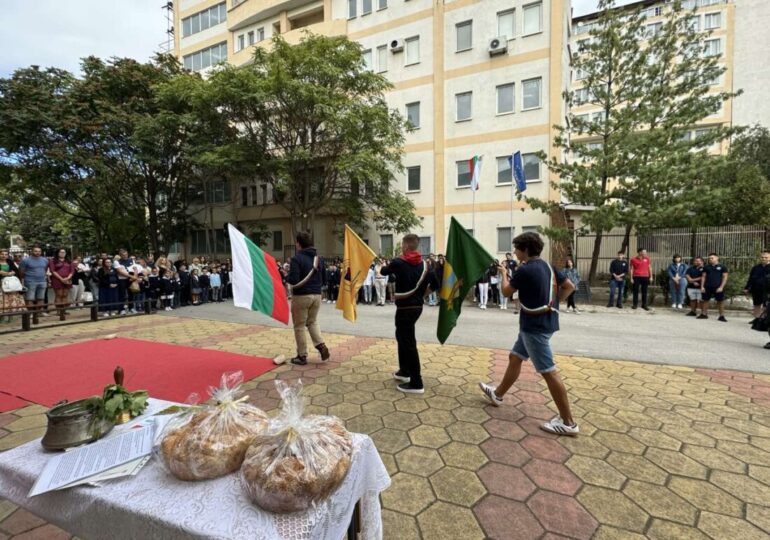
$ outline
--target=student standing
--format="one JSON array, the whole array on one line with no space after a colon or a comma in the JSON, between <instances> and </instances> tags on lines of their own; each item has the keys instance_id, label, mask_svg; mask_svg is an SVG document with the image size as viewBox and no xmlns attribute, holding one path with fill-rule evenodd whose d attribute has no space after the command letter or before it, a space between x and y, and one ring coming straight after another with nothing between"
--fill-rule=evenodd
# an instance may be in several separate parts
<instances>
[{"instance_id":1,"label":"student standing","mask_svg":"<svg viewBox=\"0 0 770 540\"><path fill-rule=\"evenodd\" d=\"M628 270L628 263L625 259L625 252L619 251L616 258L610 265L610 273L611 275L609 284L610 288L609 299L607 307L611 307L615 306L619 309L622 309L624 291L625 289L625 280ZM617 300L615 304L615 294L617 294Z\"/></svg>"},{"instance_id":2,"label":"student standing","mask_svg":"<svg viewBox=\"0 0 770 540\"><path fill-rule=\"evenodd\" d=\"M568 258L565 263L565 267L563 271L566 276L574 286L575 290L567 297L567 311L571 311L574 313L580 313L575 304L575 296L580 280L580 275L578 269L575 267L572 259Z\"/></svg>"},{"instance_id":3,"label":"student standing","mask_svg":"<svg viewBox=\"0 0 770 540\"><path fill-rule=\"evenodd\" d=\"M675 254L672 259L672 263L669 266L667 271L669 279L669 290L671 293L672 302L671 309L682 309L684 301L684 297L687 284L685 277L687 268L687 264L682 262L682 258L679 254Z\"/></svg>"},{"instance_id":4,"label":"student standing","mask_svg":"<svg viewBox=\"0 0 770 540\"><path fill-rule=\"evenodd\" d=\"M522 362L531 360L537 372L542 375L559 412L558 416L540 426L542 430L559 435L577 436L579 429L572 415L566 389L557 372L550 343L553 333L559 330L558 311L558 302L567 298L576 289L568 278L540 258L544 243L537 233L527 232L514 238L513 243L516 255L521 264L510 282L506 276L503 280L503 293L511 295L515 290L520 292L521 311L518 337L509 355L509 364L501 383L496 387L483 383L478 383L485 396L494 406L501 406L504 396L520 376Z\"/></svg>"},{"instance_id":5,"label":"student standing","mask_svg":"<svg viewBox=\"0 0 770 540\"><path fill-rule=\"evenodd\" d=\"M710 253L708 257L708 263L704 268L703 284L701 289L703 296L702 314L697 318L702 319L708 319L708 308L709 302L713 297L716 301L719 315L718 321L723 322L727 322L724 313L724 301L725 297L724 290L728 280L729 274L727 267L719 262L719 256L715 253Z\"/></svg>"},{"instance_id":6,"label":"student standing","mask_svg":"<svg viewBox=\"0 0 770 540\"><path fill-rule=\"evenodd\" d=\"M370 266L363 284L364 294L364 300L365 304L370 305L372 302L372 288L374 285L375 273L374 268L374 264L370 265Z\"/></svg>"},{"instance_id":7,"label":"student standing","mask_svg":"<svg viewBox=\"0 0 770 540\"><path fill-rule=\"evenodd\" d=\"M419 237L414 234L406 234L402 241L402 255L380 269L381 275L395 277L395 292L394 297L396 306L395 323L395 332L398 348L399 369L392 376L401 383L396 387L400 392L422 394L424 392L419 355L415 333L415 326L422 313L426 291L438 289L436 277L418 251Z\"/></svg>"},{"instance_id":8,"label":"student standing","mask_svg":"<svg viewBox=\"0 0 770 540\"><path fill-rule=\"evenodd\" d=\"M744 288L744 294L751 296L753 307L753 315L755 319L761 315L764 298L764 289L766 280L770 274L770 250L766 250L761 253L760 259L760 263L752 267L746 284Z\"/></svg>"},{"instance_id":9,"label":"student standing","mask_svg":"<svg viewBox=\"0 0 770 540\"><path fill-rule=\"evenodd\" d=\"M639 248L637 256L630 259L630 264L632 271L633 301L632 308L637 310L640 290L641 291L642 309L648 312L647 296L651 275L651 263L646 251L644 248Z\"/></svg>"},{"instance_id":10,"label":"student standing","mask_svg":"<svg viewBox=\"0 0 770 540\"><path fill-rule=\"evenodd\" d=\"M702 313L702 292L701 292L704 269L703 270L704 260L700 257L695 257L692 261L692 265L688 267L685 273L685 279L687 283L686 291L689 302L690 311L685 315L689 316L697 316L697 309L700 308Z\"/></svg>"}]
</instances>

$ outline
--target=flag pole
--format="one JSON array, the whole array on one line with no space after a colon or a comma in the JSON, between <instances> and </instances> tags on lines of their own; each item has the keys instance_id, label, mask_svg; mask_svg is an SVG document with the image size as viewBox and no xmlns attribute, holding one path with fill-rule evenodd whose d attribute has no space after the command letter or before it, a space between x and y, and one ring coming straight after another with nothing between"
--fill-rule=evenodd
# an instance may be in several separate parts
<instances>
[{"instance_id":1,"label":"flag pole","mask_svg":"<svg viewBox=\"0 0 770 540\"><path fill-rule=\"evenodd\" d=\"M514 187L515 182L514 178L513 169L513 160L511 160L511 185L510 208L510 240L513 241L514 232L513 225L514 203L514 198L515 194Z\"/></svg>"},{"instance_id":2,"label":"flag pole","mask_svg":"<svg viewBox=\"0 0 770 540\"><path fill-rule=\"evenodd\" d=\"M476 233L475 226L475 194L476 190L472 188L472 234L475 239L475 231Z\"/></svg>"}]
</instances>

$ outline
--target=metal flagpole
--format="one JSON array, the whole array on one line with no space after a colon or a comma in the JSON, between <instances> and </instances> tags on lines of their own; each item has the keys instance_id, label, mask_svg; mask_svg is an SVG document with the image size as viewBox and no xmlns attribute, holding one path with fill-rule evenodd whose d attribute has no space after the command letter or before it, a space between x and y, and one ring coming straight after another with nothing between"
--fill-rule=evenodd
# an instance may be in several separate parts
<instances>
[{"instance_id":1,"label":"metal flagpole","mask_svg":"<svg viewBox=\"0 0 770 540\"><path fill-rule=\"evenodd\" d=\"M511 158L511 185L510 208L510 241L512 242L514 236L513 223L514 206L515 184L514 169L513 158Z\"/></svg>"},{"instance_id":2,"label":"metal flagpole","mask_svg":"<svg viewBox=\"0 0 770 540\"><path fill-rule=\"evenodd\" d=\"M471 188L473 193L472 196L472 235L475 239L475 231L476 233L475 226L475 195L476 189Z\"/></svg>"}]
</instances>

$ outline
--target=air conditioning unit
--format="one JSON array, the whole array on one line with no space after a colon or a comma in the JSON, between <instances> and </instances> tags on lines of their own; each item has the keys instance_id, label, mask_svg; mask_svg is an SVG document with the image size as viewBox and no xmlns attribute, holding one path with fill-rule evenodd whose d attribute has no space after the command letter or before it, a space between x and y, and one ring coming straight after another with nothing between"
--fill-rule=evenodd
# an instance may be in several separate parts
<instances>
[{"instance_id":1,"label":"air conditioning unit","mask_svg":"<svg viewBox=\"0 0 770 540\"><path fill-rule=\"evenodd\" d=\"M395 53L402 52L404 49L404 41L401 39L395 39L390 42L389 48L390 46L390 51L395 54Z\"/></svg>"},{"instance_id":2,"label":"air conditioning unit","mask_svg":"<svg viewBox=\"0 0 770 540\"><path fill-rule=\"evenodd\" d=\"M489 44L488 51L489 55L493 56L507 53L508 50L507 39L504 35L503 37L497 37L492 39Z\"/></svg>"}]
</instances>

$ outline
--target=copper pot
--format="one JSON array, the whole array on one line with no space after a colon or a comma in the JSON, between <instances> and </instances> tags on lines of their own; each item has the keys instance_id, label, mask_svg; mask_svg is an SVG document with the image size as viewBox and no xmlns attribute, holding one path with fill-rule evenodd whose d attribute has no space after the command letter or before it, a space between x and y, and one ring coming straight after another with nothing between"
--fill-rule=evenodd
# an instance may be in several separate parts
<instances>
[{"instance_id":1,"label":"copper pot","mask_svg":"<svg viewBox=\"0 0 770 540\"><path fill-rule=\"evenodd\" d=\"M64 402L56 405L45 413L48 419L47 430L41 441L42 446L48 450L59 450L77 446L95 441L109 433L114 426L114 422L99 418L87 408L87 400L79 400L72 402Z\"/></svg>"}]
</instances>

